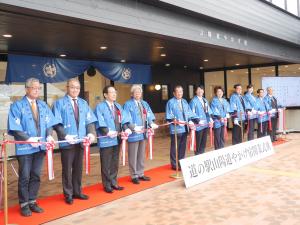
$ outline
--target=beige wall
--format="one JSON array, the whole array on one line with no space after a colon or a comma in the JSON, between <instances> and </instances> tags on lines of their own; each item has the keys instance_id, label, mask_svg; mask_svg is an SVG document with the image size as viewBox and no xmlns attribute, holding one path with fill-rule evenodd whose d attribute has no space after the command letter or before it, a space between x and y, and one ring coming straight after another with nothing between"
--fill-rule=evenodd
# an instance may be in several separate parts
<instances>
[{"instance_id":1,"label":"beige wall","mask_svg":"<svg viewBox=\"0 0 300 225\"><path fill-rule=\"evenodd\" d=\"M243 92L246 91L246 87L248 84L248 69L242 69L238 70L228 70L227 73L227 96L230 97L230 96L234 91L234 90L233 86L238 83L242 85Z\"/></svg>"},{"instance_id":2,"label":"beige wall","mask_svg":"<svg viewBox=\"0 0 300 225\"><path fill-rule=\"evenodd\" d=\"M205 96L209 101L213 98L214 94L214 87L217 86L222 86L224 89L224 72L222 71L218 71L214 72L206 72L204 76L205 88Z\"/></svg>"},{"instance_id":3,"label":"beige wall","mask_svg":"<svg viewBox=\"0 0 300 225\"><path fill-rule=\"evenodd\" d=\"M132 85L130 84L115 83L115 85L114 85L117 90L118 93L117 98L117 102L122 105L129 99L130 99L131 95L130 90Z\"/></svg>"}]
</instances>

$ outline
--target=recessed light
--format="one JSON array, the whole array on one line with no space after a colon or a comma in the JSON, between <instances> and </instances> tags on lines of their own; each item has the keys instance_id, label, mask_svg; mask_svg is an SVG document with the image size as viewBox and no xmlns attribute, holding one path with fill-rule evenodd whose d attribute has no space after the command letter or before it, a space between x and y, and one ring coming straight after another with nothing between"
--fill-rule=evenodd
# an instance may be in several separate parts
<instances>
[{"instance_id":1,"label":"recessed light","mask_svg":"<svg viewBox=\"0 0 300 225\"><path fill-rule=\"evenodd\" d=\"M208 59L205 59L202 61L207 62L208 62Z\"/></svg>"},{"instance_id":2,"label":"recessed light","mask_svg":"<svg viewBox=\"0 0 300 225\"><path fill-rule=\"evenodd\" d=\"M66 57L66 54L61 54L58 56L62 57Z\"/></svg>"},{"instance_id":3,"label":"recessed light","mask_svg":"<svg viewBox=\"0 0 300 225\"><path fill-rule=\"evenodd\" d=\"M123 59L119 62L125 63L126 61L127 60Z\"/></svg>"},{"instance_id":4,"label":"recessed light","mask_svg":"<svg viewBox=\"0 0 300 225\"><path fill-rule=\"evenodd\" d=\"M238 66L241 65L237 63L234 65Z\"/></svg>"},{"instance_id":5,"label":"recessed light","mask_svg":"<svg viewBox=\"0 0 300 225\"><path fill-rule=\"evenodd\" d=\"M159 55L162 57L165 57L166 55L167 54L163 53Z\"/></svg>"},{"instance_id":6,"label":"recessed light","mask_svg":"<svg viewBox=\"0 0 300 225\"><path fill-rule=\"evenodd\" d=\"M11 38L13 36L10 34L3 34L5 35L1 35L6 38Z\"/></svg>"},{"instance_id":7,"label":"recessed light","mask_svg":"<svg viewBox=\"0 0 300 225\"><path fill-rule=\"evenodd\" d=\"M100 49L102 50L106 50L107 48L107 46L101 46Z\"/></svg>"},{"instance_id":8,"label":"recessed light","mask_svg":"<svg viewBox=\"0 0 300 225\"><path fill-rule=\"evenodd\" d=\"M171 65L168 63L164 65L167 67L169 67Z\"/></svg>"},{"instance_id":9,"label":"recessed light","mask_svg":"<svg viewBox=\"0 0 300 225\"><path fill-rule=\"evenodd\" d=\"M165 47L161 46L158 46L155 48L159 49L163 49Z\"/></svg>"},{"instance_id":10,"label":"recessed light","mask_svg":"<svg viewBox=\"0 0 300 225\"><path fill-rule=\"evenodd\" d=\"M202 68L204 67L199 67L200 70L204 69Z\"/></svg>"}]
</instances>

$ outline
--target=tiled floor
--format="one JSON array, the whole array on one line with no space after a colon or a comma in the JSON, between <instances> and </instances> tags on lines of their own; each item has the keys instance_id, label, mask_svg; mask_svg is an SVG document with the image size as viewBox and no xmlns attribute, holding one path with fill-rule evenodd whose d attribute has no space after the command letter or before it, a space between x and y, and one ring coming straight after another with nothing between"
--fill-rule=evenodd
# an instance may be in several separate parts
<instances>
[{"instance_id":1,"label":"tiled floor","mask_svg":"<svg viewBox=\"0 0 300 225\"><path fill-rule=\"evenodd\" d=\"M73 225L105 224L154 225L198 224L205 225L215 224L238 225L279 225L283 224L290 225L300 225L300 154L299 150L300 144L300 134L288 134L289 142L275 147L276 154L270 157L222 176L189 189L185 189L182 180L172 182L93 208L47 223L49 225ZM153 161L147 161L147 168L151 168L169 163L169 138L156 138L155 143L155 153ZM46 196L61 192L61 175L59 155L55 156L56 180L49 182L44 175L39 196ZM88 176L84 175L84 185L89 185L99 182L100 178L99 171L99 156L95 154L92 158L92 173ZM15 204L17 200L16 191L16 179L11 173L9 186L10 204ZM128 174L128 166L120 168L120 177Z\"/></svg>"}]
</instances>

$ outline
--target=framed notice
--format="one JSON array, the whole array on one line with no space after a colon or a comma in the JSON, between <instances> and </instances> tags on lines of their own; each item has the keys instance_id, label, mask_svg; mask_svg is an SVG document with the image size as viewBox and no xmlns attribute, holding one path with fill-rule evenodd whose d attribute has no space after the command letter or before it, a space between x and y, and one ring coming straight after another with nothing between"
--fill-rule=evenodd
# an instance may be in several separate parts
<instances>
[{"instance_id":1,"label":"framed notice","mask_svg":"<svg viewBox=\"0 0 300 225\"><path fill-rule=\"evenodd\" d=\"M168 100L169 98L168 85L161 85L161 89L162 97L161 95L162 100Z\"/></svg>"}]
</instances>

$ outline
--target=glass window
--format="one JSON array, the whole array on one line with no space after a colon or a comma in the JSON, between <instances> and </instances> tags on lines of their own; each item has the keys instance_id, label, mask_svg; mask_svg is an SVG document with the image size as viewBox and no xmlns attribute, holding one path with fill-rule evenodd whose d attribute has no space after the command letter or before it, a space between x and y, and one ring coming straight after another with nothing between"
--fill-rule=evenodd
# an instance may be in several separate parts
<instances>
[{"instance_id":1,"label":"glass window","mask_svg":"<svg viewBox=\"0 0 300 225\"><path fill-rule=\"evenodd\" d=\"M275 76L275 67L273 66L271 67L265 67L251 68L251 83L253 84L254 88L254 93L256 93L256 90L260 88L262 88L262 77Z\"/></svg>"},{"instance_id":2,"label":"glass window","mask_svg":"<svg viewBox=\"0 0 300 225\"><path fill-rule=\"evenodd\" d=\"M283 9L285 9L285 0L272 0L272 3L277 6Z\"/></svg>"},{"instance_id":3,"label":"glass window","mask_svg":"<svg viewBox=\"0 0 300 225\"><path fill-rule=\"evenodd\" d=\"M293 14L296 15L298 15L298 0L287 0L287 11L288 11Z\"/></svg>"},{"instance_id":4,"label":"glass window","mask_svg":"<svg viewBox=\"0 0 300 225\"><path fill-rule=\"evenodd\" d=\"M243 92L246 91L246 88L249 83L248 76L248 69L241 69L239 70L227 70L227 97L229 98L231 94L235 91L233 86L236 84L241 84Z\"/></svg>"},{"instance_id":5,"label":"glass window","mask_svg":"<svg viewBox=\"0 0 300 225\"><path fill-rule=\"evenodd\" d=\"M224 89L224 71L216 71L214 72L205 72L204 76L205 86L205 96L209 101L213 98L214 94L214 87L217 86L222 86Z\"/></svg>"},{"instance_id":6,"label":"glass window","mask_svg":"<svg viewBox=\"0 0 300 225\"><path fill-rule=\"evenodd\" d=\"M295 76L300 76L300 64L292 64L290 65L285 65L279 66L278 71L279 69L279 76L290 76L288 77Z\"/></svg>"},{"instance_id":7,"label":"glass window","mask_svg":"<svg viewBox=\"0 0 300 225\"><path fill-rule=\"evenodd\" d=\"M100 103L104 98L102 93L105 86L110 84L110 80L105 78L100 72L96 70L96 74L93 76L91 76L87 75L87 72L84 73L84 91L85 89L84 97L86 101L88 101L89 104L92 109L94 109L98 103ZM118 92L118 96L119 98L119 94Z\"/></svg>"}]
</instances>

